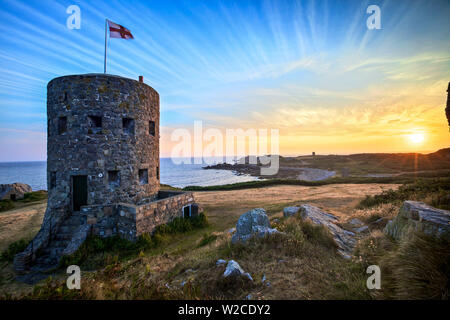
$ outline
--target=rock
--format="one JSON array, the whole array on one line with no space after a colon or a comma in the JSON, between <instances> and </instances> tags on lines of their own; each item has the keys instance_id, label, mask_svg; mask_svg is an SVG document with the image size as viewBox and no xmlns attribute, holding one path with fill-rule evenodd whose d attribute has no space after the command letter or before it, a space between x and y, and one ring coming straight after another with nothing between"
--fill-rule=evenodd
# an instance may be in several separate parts
<instances>
[{"instance_id":1,"label":"rock","mask_svg":"<svg viewBox=\"0 0 450 320\"><path fill-rule=\"evenodd\" d=\"M242 276L249 279L250 281L254 281L253 280L250 274L244 271L236 261L232 260L230 260L227 265L226 269L223 275L225 277L231 277L229 276L235 277Z\"/></svg>"},{"instance_id":2,"label":"rock","mask_svg":"<svg viewBox=\"0 0 450 320\"><path fill-rule=\"evenodd\" d=\"M218 261L217 259L216 266L221 266L227 263L227 261L222 259L219 259Z\"/></svg>"},{"instance_id":3,"label":"rock","mask_svg":"<svg viewBox=\"0 0 450 320\"><path fill-rule=\"evenodd\" d=\"M227 265L226 269L223 275L224 277L235 276L239 276L245 273L244 272L244 271L236 261L232 260L230 260Z\"/></svg>"},{"instance_id":4,"label":"rock","mask_svg":"<svg viewBox=\"0 0 450 320\"><path fill-rule=\"evenodd\" d=\"M16 200L24 198L24 194L30 192L32 192L32 188L28 184L20 183L14 183L12 184L0 184L0 200L5 200L7 199Z\"/></svg>"},{"instance_id":5,"label":"rock","mask_svg":"<svg viewBox=\"0 0 450 320\"><path fill-rule=\"evenodd\" d=\"M350 220L349 223L350 224L354 226L359 226L363 225L363 222L360 220L356 218L354 218Z\"/></svg>"},{"instance_id":6,"label":"rock","mask_svg":"<svg viewBox=\"0 0 450 320\"><path fill-rule=\"evenodd\" d=\"M398 214L393 220L389 221L384 230L385 233L397 240L408 237L411 231L420 231L432 237L450 239L450 211L439 209L429 206L422 202L410 201L405 201L400 209Z\"/></svg>"},{"instance_id":7,"label":"rock","mask_svg":"<svg viewBox=\"0 0 450 320\"><path fill-rule=\"evenodd\" d=\"M253 279L250 274L246 272L246 274L245 272L242 276L247 278L251 281L253 281Z\"/></svg>"},{"instance_id":8,"label":"rock","mask_svg":"<svg viewBox=\"0 0 450 320\"><path fill-rule=\"evenodd\" d=\"M294 215L298 213L300 209L301 208L296 206L292 206L290 207L286 207L283 209L283 213L284 217L289 217Z\"/></svg>"},{"instance_id":9,"label":"rock","mask_svg":"<svg viewBox=\"0 0 450 320\"><path fill-rule=\"evenodd\" d=\"M368 226L364 226L357 228L353 229L353 231L357 233L361 233L369 231L369 230Z\"/></svg>"},{"instance_id":10,"label":"rock","mask_svg":"<svg viewBox=\"0 0 450 320\"><path fill-rule=\"evenodd\" d=\"M279 231L270 227L270 222L268 217L264 209L260 208L256 208L247 212L240 216L236 226L236 233L233 234L231 241L235 243L239 241L245 242L254 235L262 238L268 235L271 235L275 233L279 233Z\"/></svg>"},{"instance_id":11,"label":"rock","mask_svg":"<svg viewBox=\"0 0 450 320\"><path fill-rule=\"evenodd\" d=\"M338 247L338 252L345 258L350 258L350 254L355 246L356 242L354 238L352 238L356 235L352 232L345 230L340 227L336 225L338 218L331 214L327 213L316 207L306 204L300 206L300 215L303 220L309 220L315 224L324 226L331 232L332 236Z\"/></svg>"}]
</instances>

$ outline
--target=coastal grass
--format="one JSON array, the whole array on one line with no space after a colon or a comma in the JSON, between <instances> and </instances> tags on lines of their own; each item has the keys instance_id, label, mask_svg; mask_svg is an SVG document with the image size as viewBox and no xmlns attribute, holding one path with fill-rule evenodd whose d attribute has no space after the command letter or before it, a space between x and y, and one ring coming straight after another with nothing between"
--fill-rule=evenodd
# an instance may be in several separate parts
<instances>
[{"instance_id":1,"label":"coastal grass","mask_svg":"<svg viewBox=\"0 0 450 320\"><path fill-rule=\"evenodd\" d=\"M0 212L2 212L26 206L30 204L34 204L34 203L43 201L47 199L47 191L43 190L38 190L40 191L35 191L27 193L24 194L24 198L20 199L14 201L9 199L1 200L0 201Z\"/></svg>"},{"instance_id":2,"label":"coastal grass","mask_svg":"<svg viewBox=\"0 0 450 320\"><path fill-rule=\"evenodd\" d=\"M437 239L420 232L414 232L407 237L397 242L389 238L381 231L376 231L360 241L355 250L355 256L364 266L375 265L380 266L382 275L381 290L372 293L375 299L399 299L418 300L431 299L448 300L450 296L450 241L443 239Z\"/></svg>"},{"instance_id":3,"label":"coastal grass","mask_svg":"<svg viewBox=\"0 0 450 320\"><path fill-rule=\"evenodd\" d=\"M293 179L276 179L258 180L224 185L210 186L188 186L182 189L188 191L219 191L234 190L254 188L262 188L270 186L283 185L313 186L320 186L334 184L382 184L403 183L414 182L415 178L385 177L349 177L345 178L339 177L335 177L319 181L309 181Z\"/></svg>"},{"instance_id":4,"label":"coastal grass","mask_svg":"<svg viewBox=\"0 0 450 320\"><path fill-rule=\"evenodd\" d=\"M411 200L424 201L435 207L443 209L450 209L450 178L446 177L444 178L420 179L411 183L407 183L401 186L396 190L387 190L377 195L367 195L366 198L361 201L358 206L359 209L369 208L383 204L393 203L398 204L406 200Z\"/></svg>"}]
</instances>

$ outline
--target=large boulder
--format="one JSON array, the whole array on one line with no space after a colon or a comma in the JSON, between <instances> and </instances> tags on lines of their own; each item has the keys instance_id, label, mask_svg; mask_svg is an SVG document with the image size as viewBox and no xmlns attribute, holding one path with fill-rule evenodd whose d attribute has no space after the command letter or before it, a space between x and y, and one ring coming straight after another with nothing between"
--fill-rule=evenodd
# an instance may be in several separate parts
<instances>
[{"instance_id":1,"label":"large boulder","mask_svg":"<svg viewBox=\"0 0 450 320\"><path fill-rule=\"evenodd\" d=\"M322 225L328 229L332 235L334 240L338 247L338 251L342 256L346 258L350 258L350 254L355 246L356 242L354 238L355 234L352 232L343 229L336 224L339 218L329 213L327 213L316 207L306 204L300 205L300 215L303 220L309 220L313 223L318 225Z\"/></svg>"},{"instance_id":2,"label":"large boulder","mask_svg":"<svg viewBox=\"0 0 450 320\"><path fill-rule=\"evenodd\" d=\"M239 241L245 242L253 236L264 237L271 234L278 233L278 230L271 228L270 222L265 210L261 208L257 208L249 211L240 216L237 223L236 227L236 231L231 238L233 244Z\"/></svg>"},{"instance_id":3,"label":"large boulder","mask_svg":"<svg viewBox=\"0 0 450 320\"><path fill-rule=\"evenodd\" d=\"M410 235L412 231L420 231L432 237L450 239L450 211L434 208L422 202L412 201L405 201L400 209L398 214L393 220L389 221L384 230L384 232L393 238L399 240Z\"/></svg>"},{"instance_id":4,"label":"large boulder","mask_svg":"<svg viewBox=\"0 0 450 320\"><path fill-rule=\"evenodd\" d=\"M27 184L21 183L14 183L12 184L0 184L0 200L4 200L9 199L13 200L22 199L24 196L24 194L32 191L32 187Z\"/></svg>"}]
</instances>

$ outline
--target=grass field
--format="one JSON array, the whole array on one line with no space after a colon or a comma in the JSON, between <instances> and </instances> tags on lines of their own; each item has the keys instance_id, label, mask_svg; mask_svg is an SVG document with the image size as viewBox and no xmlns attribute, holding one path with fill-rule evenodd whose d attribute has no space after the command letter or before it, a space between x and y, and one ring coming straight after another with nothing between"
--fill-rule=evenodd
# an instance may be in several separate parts
<instances>
[{"instance_id":1,"label":"grass field","mask_svg":"<svg viewBox=\"0 0 450 320\"><path fill-rule=\"evenodd\" d=\"M77 263L83 267L82 291L68 291L65 286L65 271L62 267L48 279L33 287L13 280L14 274L10 262L2 262L0 274L0 296L7 298L48 299L243 299L250 294L253 299L388 299L407 298L408 282L413 284L411 296L418 299L430 296L437 299L448 297L446 283L448 266L443 261L448 256L448 245L419 237L407 243L395 243L382 233L382 229L387 220L395 216L404 197L411 197L429 202L436 199L435 195L448 192L448 178L428 179L407 185L382 183L332 184L307 186L301 185L275 185L248 189L194 192L197 202L204 208L208 222L197 227L170 226L154 238L144 239L136 245L120 239L101 240L90 239L73 259L64 263ZM286 206L295 205L308 202L338 216L343 227L351 218L357 217L369 225L370 233L360 236L354 258L347 261L336 253L335 246L326 230L303 222L296 218L284 219L281 210ZM255 207L265 208L274 226L286 234L267 239L251 241L249 245L231 245L228 229L233 228L241 214ZM253 277L254 281L228 281L222 277L224 267L216 267L215 262L219 259L234 259ZM382 291L372 292L365 287L366 274L365 269L368 264L381 264L387 276ZM30 214L22 214L23 224L38 230L39 221L33 220ZM417 254L425 259L420 263L430 269L425 273L414 267ZM6 226L8 216L20 214L15 210L2 213L0 227ZM43 210L44 203L37 203L25 209ZM5 233L11 238L17 235L18 230ZM3 248L13 241L9 238L3 240ZM429 287L420 284L427 282L432 283L428 290L416 289ZM262 282L263 276L270 282L270 286ZM382 217L384 224L375 223ZM399 265L409 266L402 269Z\"/></svg>"}]
</instances>

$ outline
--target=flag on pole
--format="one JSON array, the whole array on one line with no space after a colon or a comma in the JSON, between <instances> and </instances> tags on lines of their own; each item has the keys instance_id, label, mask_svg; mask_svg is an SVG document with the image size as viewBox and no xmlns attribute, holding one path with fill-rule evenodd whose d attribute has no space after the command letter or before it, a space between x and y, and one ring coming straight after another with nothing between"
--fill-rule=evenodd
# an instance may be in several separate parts
<instances>
[{"instance_id":1,"label":"flag on pole","mask_svg":"<svg viewBox=\"0 0 450 320\"><path fill-rule=\"evenodd\" d=\"M107 51L107 30L109 26L110 36L110 38L119 38L128 40L129 39L134 39L134 38L130 31L124 27L120 25L108 20L109 19L105 19L105 40L104 61L104 73L106 74Z\"/></svg>"},{"instance_id":2,"label":"flag on pole","mask_svg":"<svg viewBox=\"0 0 450 320\"><path fill-rule=\"evenodd\" d=\"M109 28L110 34L110 38L115 38L130 39L134 39L134 38L130 31L124 27L111 21L107 20Z\"/></svg>"}]
</instances>

